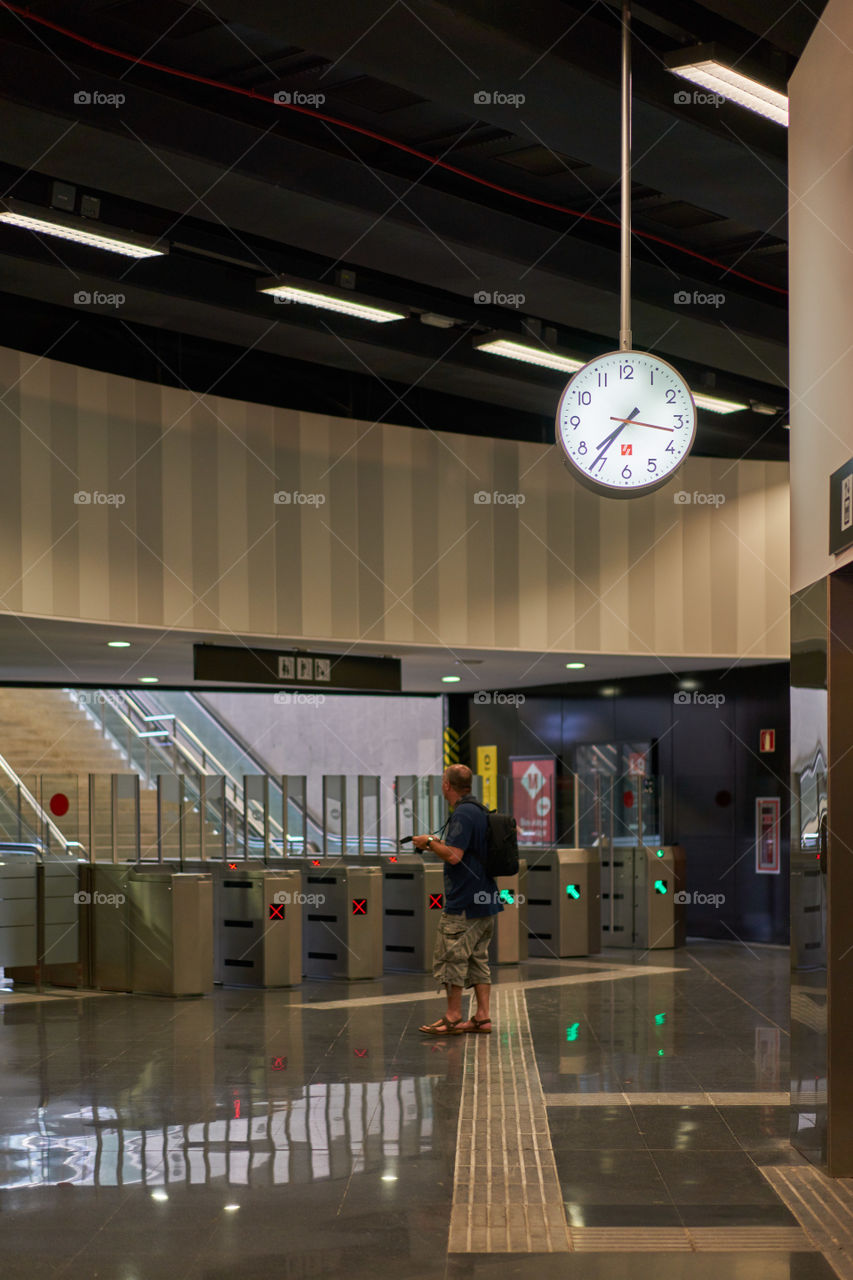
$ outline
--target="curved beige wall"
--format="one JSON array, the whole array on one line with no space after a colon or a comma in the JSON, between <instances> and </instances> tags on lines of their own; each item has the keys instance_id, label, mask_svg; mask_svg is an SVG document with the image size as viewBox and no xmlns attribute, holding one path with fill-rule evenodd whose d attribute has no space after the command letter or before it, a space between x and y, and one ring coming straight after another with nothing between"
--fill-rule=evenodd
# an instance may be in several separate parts
<instances>
[{"instance_id":1,"label":"curved beige wall","mask_svg":"<svg viewBox=\"0 0 853 1280\"><path fill-rule=\"evenodd\" d=\"M853 124L853 6L849 0L830 0L790 81L791 116L789 160L791 439L791 591L799 591L853 558L853 549L837 557L828 554L828 476L853 456Z\"/></svg>"},{"instance_id":2,"label":"curved beige wall","mask_svg":"<svg viewBox=\"0 0 853 1280\"><path fill-rule=\"evenodd\" d=\"M351 421L208 397L0 350L3 457L0 469L0 606L15 613L263 636L594 652L786 659L788 652L788 474L784 464L691 459L677 480L658 494L634 501L601 501L574 484L552 447ZM276 491L318 496L311 503L275 504ZM78 491L110 496L111 503L74 504ZM687 505L673 501L679 489L692 497ZM692 500L719 494L718 505Z\"/></svg>"}]
</instances>

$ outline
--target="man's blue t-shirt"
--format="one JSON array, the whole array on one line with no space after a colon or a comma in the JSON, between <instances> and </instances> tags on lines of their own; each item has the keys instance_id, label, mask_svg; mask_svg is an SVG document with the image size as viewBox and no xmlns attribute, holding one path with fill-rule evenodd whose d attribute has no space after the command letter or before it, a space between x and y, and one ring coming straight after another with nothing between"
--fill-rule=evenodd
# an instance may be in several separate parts
<instances>
[{"instance_id":1,"label":"man's blue t-shirt","mask_svg":"<svg viewBox=\"0 0 853 1280\"><path fill-rule=\"evenodd\" d=\"M493 878L488 875L485 868L487 849L487 812L477 804L462 800L454 810L442 842L465 851L462 860L456 864L444 863L445 910L455 914L463 914L467 917L490 916L502 911L498 888Z\"/></svg>"}]
</instances>

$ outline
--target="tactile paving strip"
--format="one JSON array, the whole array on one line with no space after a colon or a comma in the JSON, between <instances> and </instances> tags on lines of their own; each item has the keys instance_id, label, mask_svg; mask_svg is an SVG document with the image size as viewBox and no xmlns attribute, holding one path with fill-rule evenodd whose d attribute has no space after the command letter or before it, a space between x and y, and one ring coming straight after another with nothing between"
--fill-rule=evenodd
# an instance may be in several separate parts
<instances>
[{"instance_id":1,"label":"tactile paving strip","mask_svg":"<svg viewBox=\"0 0 853 1280\"><path fill-rule=\"evenodd\" d=\"M574 1250L578 1252L780 1252L801 1252L814 1251L815 1246L800 1228L774 1227L678 1228L586 1228L572 1227L571 1232Z\"/></svg>"},{"instance_id":2,"label":"tactile paving strip","mask_svg":"<svg viewBox=\"0 0 853 1280\"><path fill-rule=\"evenodd\" d=\"M491 992L495 1030L491 1036L469 1035L465 1054L448 1250L452 1253L569 1252L572 1248L551 1142L543 1091L534 1055L524 994L519 989L503 991L498 986Z\"/></svg>"},{"instance_id":3,"label":"tactile paving strip","mask_svg":"<svg viewBox=\"0 0 853 1280\"><path fill-rule=\"evenodd\" d=\"M801 1224L804 1230L827 1259L841 1280L853 1280L853 1180L829 1178L813 1166L766 1166L761 1170L776 1193Z\"/></svg>"}]
</instances>

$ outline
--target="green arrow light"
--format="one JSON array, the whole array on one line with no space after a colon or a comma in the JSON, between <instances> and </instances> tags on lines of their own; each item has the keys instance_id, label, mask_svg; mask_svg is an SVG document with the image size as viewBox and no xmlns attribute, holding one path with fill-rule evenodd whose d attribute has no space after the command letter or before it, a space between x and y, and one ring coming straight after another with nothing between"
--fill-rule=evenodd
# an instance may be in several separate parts
<instances>
[{"instance_id":1,"label":"green arrow light","mask_svg":"<svg viewBox=\"0 0 853 1280\"><path fill-rule=\"evenodd\" d=\"M664 1012L655 1015L655 1023L660 1026L665 1024L666 1020L666 1013Z\"/></svg>"},{"instance_id":2,"label":"green arrow light","mask_svg":"<svg viewBox=\"0 0 853 1280\"><path fill-rule=\"evenodd\" d=\"M566 889L567 895L576 900L579 900L581 896L580 886L576 884L567 884Z\"/></svg>"},{"instance_id":3,"label":"green arrow light","mask_svg":"<svg viewBox=\"0 0 853 1280\"><path fill-rule=\"evenodd\" d=\"M666 855L665 854L663 849L659 849L656 851L656 855L658 858L662 858Z\"/></svg>"},{"instance_id":4,"label":"green arrow light","mask_svg":"<svg viewBox=\"0 0 853 1280\"><path fill-rule=\"evenodd\" d=\"M654 888L655 892L662 895L666 895L668 891L665 881L659 879L655 881Z\"/></svg>"},{"instance_id":5,"label":"green arrow light","mask_svg":"<svg viewBox=\"0 0 853 1280\"><path fill-rule=\"evenodd\" d=\"M566 1032L566 1036L567 1042L572 1042L577 1040L579 1032L579 1022L567 1027Z\"/></svg>"},{"instance_id":6,"label":"green arrow light","mask_svg":"<svg viewBox=\"0 0 853 1280\"><path fill-rule=\"evenodd\" d=\"M500 901L508 905L514 905L514 898L511 890L503 889L499 893Z\"/></svg>"}]
</instances>

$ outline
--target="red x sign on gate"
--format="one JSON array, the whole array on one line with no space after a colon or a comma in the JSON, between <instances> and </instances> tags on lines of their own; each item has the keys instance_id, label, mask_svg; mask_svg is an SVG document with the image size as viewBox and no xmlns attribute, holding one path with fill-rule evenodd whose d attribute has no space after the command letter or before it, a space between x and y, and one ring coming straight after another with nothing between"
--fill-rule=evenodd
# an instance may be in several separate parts
<instances>
[{"instance_id":1,"label":"red x sign on gate","mask_svg":"<svg viewBox=\"0 0 853 1280\"><path fill-rule=\"evenodd\" d=\"M435 894L430 892L429 899L429 910L439 910L443 909L443 894L441 893Z\"/></svg>"},{"instance_id":2,"label":"red x sign on gate","mask_svg":"<svg viewBox=\"0 0 853 1280\"><path fill-rule=\"evenodd\" d=\"M273 919L284 920L284 904L279 904L271 903L269 906L269 919Z\"/></svg>"},{"instance_id":3,"label":"red x sign on gate","mask_svg":"<svg viewBox=\"0 0 853 1280\"><path fill-rule=\"evenodd\" d=\"M367 901L366 897L361 899L352 899L352 915L367 915Z\"/></svg>"}]
</instances>

